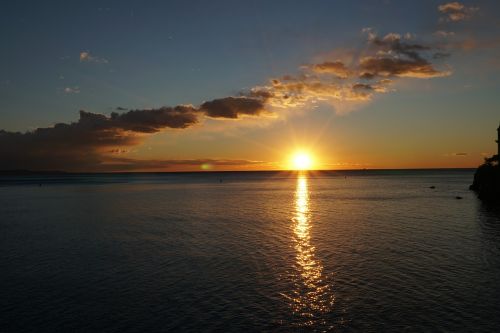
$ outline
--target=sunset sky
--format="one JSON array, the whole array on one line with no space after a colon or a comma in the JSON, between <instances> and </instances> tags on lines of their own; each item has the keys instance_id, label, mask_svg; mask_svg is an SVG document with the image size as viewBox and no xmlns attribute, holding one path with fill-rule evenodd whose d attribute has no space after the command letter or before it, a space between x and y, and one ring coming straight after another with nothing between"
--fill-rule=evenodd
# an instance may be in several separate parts
<instances>
[{"instance_id":1,"label":"sunset sky","mask_svg":"<svg viewBox=\"0 0 500 333\"><path fill-rule=\"evenodd\" d=\"M486 157L496 152L496 132L500 119L500 1L394 1L389 0L343 1L217 1L11 1L2 4L0 12L0 34L2 42L0 57L0 170L13 169L82 171L151 171L288 169L295 153L301 151L310 154L315 169L403 168L475 167Z\"/></svg>"}]
</instances>

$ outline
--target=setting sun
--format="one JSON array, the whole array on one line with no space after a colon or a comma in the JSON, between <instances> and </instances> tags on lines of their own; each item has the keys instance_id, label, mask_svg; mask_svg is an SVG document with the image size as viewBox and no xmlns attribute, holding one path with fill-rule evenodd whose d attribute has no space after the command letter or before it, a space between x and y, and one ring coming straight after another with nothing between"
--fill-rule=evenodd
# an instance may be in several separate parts
<instances>
[{"instance_id":1,"label":"setting sun","mask_svg":"<svg viewBox=\"0 0 500 333\"><path fill-rule=\"evenodd\" d=\"M312 165L312 159L310 155L310 154L303 152L299 152L294 154L292 158L291 165L292 169L299 170L307 170L311 169Z\"/></svg>"}]
</instances>

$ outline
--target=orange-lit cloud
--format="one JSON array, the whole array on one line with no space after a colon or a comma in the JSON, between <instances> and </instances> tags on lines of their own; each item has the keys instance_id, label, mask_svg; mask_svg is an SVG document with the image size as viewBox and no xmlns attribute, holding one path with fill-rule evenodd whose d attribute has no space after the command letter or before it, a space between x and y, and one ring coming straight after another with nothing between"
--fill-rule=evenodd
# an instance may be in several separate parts
<instances>
[{"instance_id":1,"label":"orange-lit cloud","mask_svg":"<svg viewBox=\"0 0 500 333\"><path fill-rule=\"evenodd\" d=\"M456 2L451 2L443 4L438 6L438 11L445 15L442 18L443 21L454 22L463 21L468 19L480 8L474 7L468 7L461 3L454 1Z\"/></svg>"},{"instance_id":2,"label":"orange-lit cloud","mask_svg":"<svg viewBox=\"0 0 500 333\"><path fill-rule=\"evenodd\" d=\"M340 59L328 59L322 62L303 66L300 75L286 75L281 78L271 79L267 85L256 87L251 90L248 96L259 97L270 106L279 108L302 107L310 102L321 101L326 101L338 106L340 102L351 103L364 103L372 99L375 94L390 92L390 85L398 78L410 78L425 79L448 76L452 73L449 67L440 63L444 59L450 56L449 52L444 52L441 47L431 43L417 42L413 34L404 34L390 33L380 38L372 28L366 28L362 31L367 37L366 45L360 50L351 53L348 65Z\"/></svg>"},{"instance_id":3,"label":"orange-lit cloud","mask_svg":"<svg viewBox=\"0 0 500 333\"><path fill-rule=\"evenodd\" d=\"M215 168L219 170L224 169L236 170L244 169L248 170L260 167L269 167L269 164L262 161L258 161L238 159L152 159L144 160L120 157L103 157L99 162L97 169L102 172L112 172L117 170L124 171L135 171L139 170L143 171L158 170L166 171L179 169L196 171L207 170L211 170Z\"/></svg>"},{"instance_id":4,"label":"orange-lit cloud","mask_svg":"<svg viewBox=\"0 0 500 333\"><path fill-rule=\"evenodd\" d=\"M350 72L343 62L336 60L338 61L327 61L319 64L315 64L311 66L311 67L314 72L328 74L332 74L340 78L344 78L344 79L350 76Z\"/></svg>"}]
</instances>

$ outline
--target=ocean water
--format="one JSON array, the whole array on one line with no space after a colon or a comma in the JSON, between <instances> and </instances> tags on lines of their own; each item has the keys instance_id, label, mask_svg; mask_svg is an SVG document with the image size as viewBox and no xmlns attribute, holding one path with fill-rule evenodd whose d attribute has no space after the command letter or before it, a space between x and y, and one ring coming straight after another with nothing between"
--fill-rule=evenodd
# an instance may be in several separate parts
<instances>
[{"instance_id":1,"label":"ocean water","mask_svg":"<svg viewBox=\"0 0 500 333\"><path fill-rule=\"evenodd\" d=\"M324 332L498 332L500 328L500 209L483 204L468 189L474 170L415 171L372 171L305 173L281 172L24 176L0 177L0 332Z\"/></svg>"}]
</instances>

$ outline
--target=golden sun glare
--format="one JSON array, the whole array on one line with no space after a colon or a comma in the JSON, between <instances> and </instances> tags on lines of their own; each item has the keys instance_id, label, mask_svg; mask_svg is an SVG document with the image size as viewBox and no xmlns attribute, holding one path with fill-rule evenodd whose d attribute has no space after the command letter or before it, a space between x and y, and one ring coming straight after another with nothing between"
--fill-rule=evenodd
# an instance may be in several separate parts
<instances>
[{"instance_id":1,"label":"golden sun glare","mask_svg":"<svg viewBox=\"0 0 500 333\"><path fill-rule=\"evenodd\" d=\"M308 170L312 168L313 162L311 157L309 153L303 152L298 152L293 155L293 156L291 160L291 169L298 170Z\"/></svg>"}]
</instances>

